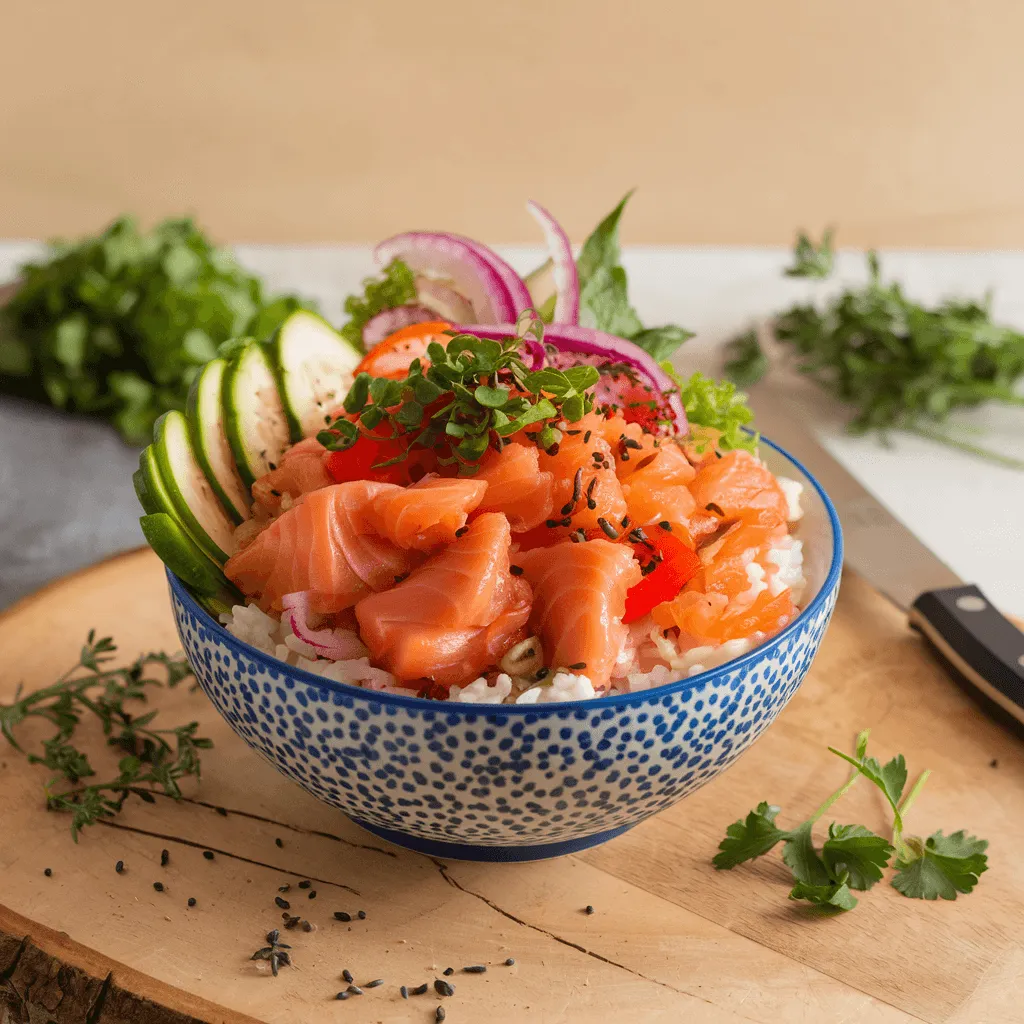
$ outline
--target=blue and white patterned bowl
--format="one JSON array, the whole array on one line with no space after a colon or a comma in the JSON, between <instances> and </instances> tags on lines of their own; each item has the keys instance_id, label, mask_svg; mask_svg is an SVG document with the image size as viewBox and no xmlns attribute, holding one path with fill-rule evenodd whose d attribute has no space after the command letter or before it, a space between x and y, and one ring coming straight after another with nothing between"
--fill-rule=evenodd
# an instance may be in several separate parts
<instances>
[{"instance_id":1,"label":"blue and white patterned bowl","mask_svg":"<svg viewBox=\"0 0 1024 1024\"><path fill-rule=\"evenodd\" d=\"M235 638L201 608L178 579L168 572L173 608L181 642L202 688L234 730L285 775L371 832L404 847L440 857L475 860L522 861L565 854L602 843L679 800L727 769L762 733L795 693L815 656L836 601L842 565L842 541L837 513L822 489L795 459L766 441L761 454L775 472L803 481L805 514L796 533L804 541L807 582L804 611L775 637L736 660L687 679L641 692L584 701L521 706L444 703L365 690L293 668Z\"/></svg>"}]
</instances>

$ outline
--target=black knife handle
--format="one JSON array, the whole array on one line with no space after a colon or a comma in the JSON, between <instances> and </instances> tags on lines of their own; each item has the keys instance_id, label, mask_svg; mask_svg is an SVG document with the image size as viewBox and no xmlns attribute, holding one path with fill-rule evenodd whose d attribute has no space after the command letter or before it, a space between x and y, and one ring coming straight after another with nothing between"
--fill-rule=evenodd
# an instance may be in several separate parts
<instances>
[{"instance_id":1,"label":"black knife handle","mask_svg":"<svg viewBox=\"0 0 1024 1024\"><path fill-rule=\"evenodd\" d=\"M986 696L1001 706L1019 721L1024 723L1024 633L998 611L976 585L963 585L924 593L915 600L909 615L911 625L920 630L946 661Z\"/></svg>"}]
</instances>

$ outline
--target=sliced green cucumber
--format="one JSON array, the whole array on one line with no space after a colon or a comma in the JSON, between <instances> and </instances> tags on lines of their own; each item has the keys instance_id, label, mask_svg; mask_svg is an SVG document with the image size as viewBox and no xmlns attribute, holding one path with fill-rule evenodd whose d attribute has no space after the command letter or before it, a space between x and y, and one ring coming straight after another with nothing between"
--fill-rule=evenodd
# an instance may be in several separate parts
<instances>
[{"instance_id":1,"label":"sliced green cucumber","mask_svg":"<svg viewBox=\"0 0 1024 1024\"><path fill-rule=\"evenodd\" d=\"M225 429L225 417L221 400L223 381L227 363L224 359L214 359L206 365L193 383L189 396L187 414L195 455L217 497L235 523L240 523L249 518L249 509L252 501L251 494L239 475Z\"/></svg>"},{"instance_id":2,"label":"sliced green cucumber","mask_svg":"<svg viewBox=\"0 0 1024 1024\"><path fill-rule=\"evenodd\" d=\"M166 566L190 588L200 594L207 595L216 594L226 586L226 580L218 565L209 559L175 519L169 514L161 512L148 514L140 518L140 525L147 541Z\"/></svg>"},{"instance_id":3,"label":"sliced green cucumber","mask_svg":"<svg viewBox=\"0 0 1024 1024\"><path fill-rule=\"evenodd\" d=\"M235 548L234 523L221 504L195 456L190 439L187 420L181 412L175 410L164 414L156 423L153 450L160 479L170 497L174 516L202 550L219 564L223 564Z\"/></svg>"},{"instance_id":4,"label":"sliced green cucumber","mask_svg":"<svg viewBox=\"0 0 1024 1024\"><path fill-rule=\"evenodd\" d=\"M229 364L224 376L222 398L226 432L239 474L248 487L279 463L282 453L291 441L291 434L273 366L265 346L253 341L244 347Z\"/></svg>"},{"instance_id":5,"label":"sliced green cucumber","mask_svg":"<svg viewBox=\"0 0 1024 1024\"><path fill-rule=\"evenodd\" d=\"M300 310L290 315L280 327L271 343L271 350L279 376L281 395L292 441L296 442L321 430L341 404L348 391L361 356L322 318L308 311Z\"/></svg>"},{"instance_id":6,"label":"sliced green cucumber","mask_svg":"<svg viewBox=\"0 0 1024 1024\"><path fill-rule=\"evenodd\" d=\"M150 445L140 454L139 467L133 476L135 490L144 511L149 515L164 513L174 515L174 507L170 495L162 481L155 454L154 446Z\"/></svg>"}]
</instances>

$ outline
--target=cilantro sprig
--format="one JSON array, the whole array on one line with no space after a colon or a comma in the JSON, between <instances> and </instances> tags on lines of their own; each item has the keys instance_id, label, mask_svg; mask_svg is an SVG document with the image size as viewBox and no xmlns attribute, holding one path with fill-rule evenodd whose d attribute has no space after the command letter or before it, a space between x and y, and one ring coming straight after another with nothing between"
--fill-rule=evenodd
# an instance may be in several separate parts
<instances>
[{"instance_id":1,"label":"cilantro sprig","mask_svg":"<svg viewBox=\"0 0 1024 1024\"><path fill-rule=\"evenodd\" d=\"M156 727L157 709L135 715L131 705L146 701L149 690L165 686L173 688L193 673L183 657L160 652L141 655L126 667L108 667L117 649L110 637L97 638L91 630L75 664L48 687L23 695L18 691L12 704L0 706L0 735L31 763L44 765L56 774L45 785L47 809L71 813L71 831L76 843L82 828L118 814L130 794L152 804L155 791L180 799L180 779L201 776L200 751L212 747L212 741L197 734L197 721L168 728ZM71 741L84 717L98 721L108 745L122 754L114 774L98 781L88 755ZM57 732L41 743L40 752L25 752L16 738L15 728L32 718L50 723Z\"/></svg>"},{"instance_id":2,"label":"cilantro sprig","mask_svg":"<svg viewBox=\"0 0 1024 1024\"><path fill-rule=\"evenodd\" d=\"M1013 468L1024 469L1024 461L980 446L948 426L953 413L992 401L1019 407L1024 406L1019 386L1024 376L1024 333L992 321L989 297L980 302L948 299L931 309L908 298L898 282L883 282L877 253L867 253L869 277L866 286L846 289L820 306L813 303L798 303L771 318L773 336L794 354L796 369L852 409L848 430L855 435L875 433L883 437L893 431L907 432ZM754 384L770 367L754 331L747 331L728 344L725 372L743 387ZM824 278L831 273L834 256L830 231L817 247L804 234L798 239L793 265L784 272L793 277Z\"/></svg>"},{"instance_id":3,"label":"cilantro sprig","mask_svg":"<svg viewBox=\"0 0 1024 1024\"><path fill-rule=\"evenodd\" d=\"M215 247L190 219L166 220L147 234L127 217L118 219L97 236L70 243L52 243L48 259L21 267L18 289L0 312L0 391L109 420L129 443L146 443L156 419L167 410L184 408L190 384L202 365L217 355L219 344L245 334L265 339L291 312L314 304L290 295L267 297L261 281L238 266L230 252Z\"/></svg>"},{"instance_id":4,"label":"cilantro sprig","mask_svg":"<svg viewBox=\"0 0 1024 1024\"><path fill-rule=\"evenodd\" d=\"M852 910L859 902L852 892L869 890L880 880L894 855L896 871L890 884L907 898L955 900L958 893L970 893L987 867L987 842L960 831L946 837L941 830L924 839L904 834L904 817L931 773L923 772L906 798L903 794L908 775L904 755L897 755L884 765L867 755L868 732L859 733L853 757L829 746L830 751L850 764L853 770L845 782L807 819L791 829L782 829L776 821L781 808L764 802L728 828L712 864L722 871L764 855L783 842L782 858L794 876L790 898L834 910ZM841 825L833 821L819 850L813 840L813 827L862 776L881 790L893 816L892 842L859 824Z\"/></svg>"},{"instance_id":5,"label":"cilantro sprig","mask_svg":"<svg viewBox=\"0 0 1024 1024\"><path fill-rule=\"evenodd\" d=\"M518 326L518 336L498 341L455 333L446 347L433 341L426 350L429 361L413 360L406 378L399 380L358 374L344 402L345 413L316 436L329 451L344 451L355 445L363 435L372 431L377 438L406 439L399 454L373 468L381 468L404 460L414 448L436 450L440 465L459 465L462 474L471 475L490 446L500 450L504 439L528 428L535 428L529 435L540 448L551 451L563 437L558 422L577 422L593 408L594 399L589 390L599 380L599 371L591 365L529 371L522 359L522 342L528 335L540 341L542 324L525 317Z\"/></svg>"}]
</instances>

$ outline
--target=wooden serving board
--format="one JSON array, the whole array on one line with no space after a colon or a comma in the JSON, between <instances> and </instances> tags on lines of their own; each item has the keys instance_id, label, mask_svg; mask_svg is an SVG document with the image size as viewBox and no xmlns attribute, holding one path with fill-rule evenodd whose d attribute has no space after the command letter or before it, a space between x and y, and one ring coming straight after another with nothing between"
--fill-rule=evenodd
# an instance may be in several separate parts
<instances>
[{"instance_id":1,"label":"wooden serving board","mask_svg":"<svg viewBox=\"0 0 1024 1024\"><path fill-rule=\"evenodd\" d=\"M402 1001L398 986L431 982L452 965L455 996L444 1000L449 1024L615 1020L653 1022L935 1022L995 1024L1024 1021L1024 875L1017 862L1024 845L1024 747L1019 737L989 718L932 662L899 613L859 579L847 576L830 632L807 682L767 734L725 775L673 808L609 844L579 855L528 865L445 863L389 847L277 774L233 735L200 694L181 687L154 702L172 725L196 717L217 745L204 756L204 778L181 803L130 801L114 824L90 828L75 846L65 816L45 812L41 795L47 770L30 766L0 740L0 1024L180 1024L184 1022L431 1022L440 999L432 993ZM846 774L825 745L847 746L864 726L879 757L905 752L912 775L929 766L935 773L909 817L911 830L967 829L990 840L990 867L974 893L953 903L910 901L881 883L851 913L829 918L787 900L786 871L777 856L720 874L709 863L726 826L764 798L782 805L782 822L803 819ZM114 634L124 654L177 646L161 566L150 552L132 552L61 581L0 616L0 702L8 703L19 682L32 689L48 683L72 662L89 627ZM276 978L249 957L281 919L273 898L286 882L293 909L315 924L312 933L288 932L295 963ZM839 820L883 829L885 818L877 792L862 784L838 808ZM386 983L342 1004L333 1000L347 967L360 983L382 977ZM349 925L333 920L334 910L367 912ZM312 879L315 900L294 887L300 879ZM461 974L466 964L489 964L485 974Z\"/></svg>"}]
</instances>

